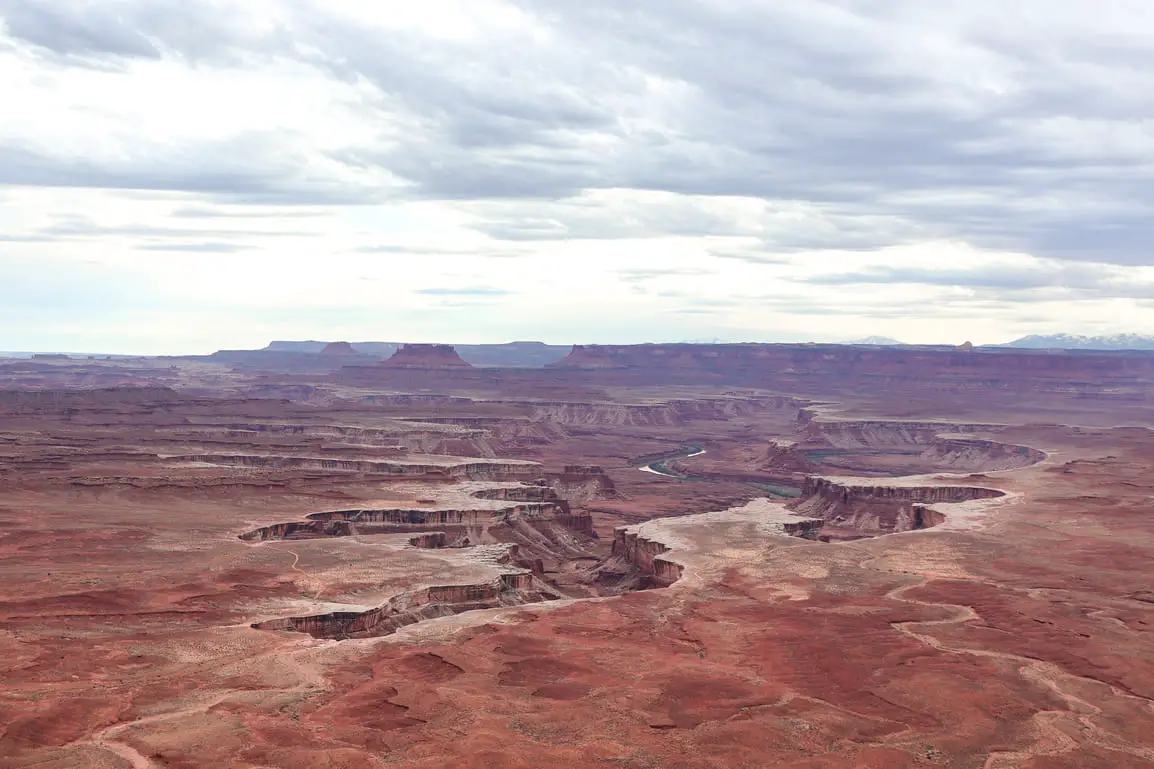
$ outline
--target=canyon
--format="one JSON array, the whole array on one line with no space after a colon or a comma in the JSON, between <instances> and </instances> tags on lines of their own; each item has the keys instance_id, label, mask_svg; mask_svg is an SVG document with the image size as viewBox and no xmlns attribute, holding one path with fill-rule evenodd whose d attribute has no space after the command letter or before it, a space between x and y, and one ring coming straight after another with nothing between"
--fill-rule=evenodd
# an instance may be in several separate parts
<instances>
[{"instance_id":1,"label":"canyon","mask_svg":"<svg viewBox=\"0 0 1154 769\"><path fill-rule=\"evenodd\" d=\"M0 360L0 767L495 767L971 767L978 769L1154 766L1154 537L1149 516L1154 438L1154 354L970 348L750 345L579 346L566 351L532 343L462 356L452 345L275 343L263 350L179 358Z\"/></svg>"}]
</instances>

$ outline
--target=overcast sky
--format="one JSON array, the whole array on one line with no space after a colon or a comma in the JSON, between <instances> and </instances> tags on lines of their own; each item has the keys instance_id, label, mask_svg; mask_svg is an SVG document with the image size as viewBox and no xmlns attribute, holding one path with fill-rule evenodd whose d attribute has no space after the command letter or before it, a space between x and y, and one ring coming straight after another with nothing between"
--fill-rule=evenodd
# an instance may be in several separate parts
<instances>
[{"instance_id":1,"label":"overcast sky","mask_svg":"<svg viewBox=\"0 0 1154 769\"><path fill-rule=\"evenodd\" d=\"M262 346L270 339L601 342L838 340L880 334L911 342L999 342L1029 333L1154 332L1154 2L1135 0L420 0L0 0L0 349L173 353Z\"/></svg>"}]
</instances>

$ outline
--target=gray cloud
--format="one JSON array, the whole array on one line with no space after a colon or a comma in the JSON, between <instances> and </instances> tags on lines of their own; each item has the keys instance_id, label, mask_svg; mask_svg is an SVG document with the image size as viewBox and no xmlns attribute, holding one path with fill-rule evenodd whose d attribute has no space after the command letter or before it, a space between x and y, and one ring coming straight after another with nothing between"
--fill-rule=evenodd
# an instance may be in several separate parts
<instances>
[{"instance_id":1,"label":"gray cloud","mask_svg":"<svg viewBox=\"0 0 1154 769\"><path fill-rule=\"evenodd\" d=\"M364 203L383 200L384 190L319 176L310 176L307 162L295 156L285 145L284 137L251 133L223 141L203 141L176 151L159 147L137 147L131 157L87 158L52 154L23 146L0 146L0 184L27 186L187 192L210 196L221 202L286 206Z\"/></svg>"},{"instance_id":2,"label":"gray cloud","mask_svg":"<svg viewBox=\"0 0 1154 769\"><path fill-rule=\"evenodd\" d=\"M269 211L249 210L230 210L208 205L188 205L179 207L171 211L169 215L178 218L201 219L211 219L215 218L228 219L295 218L308 218L329 216L329 212L321 210L297 209L286 206Z\"/></svg>"},{"instance_id":3,"label":"gray cloud","mask_svg":"<svg viewBox=\"0 0 1154 769\"><path fill-rule=\"evenodd\" d=\"M158 59L175 54L190 60L209 60L236 62L257 52L275 52L290 43L275 26L265 29L253 24L254 18L235 9L226 13L212 0L182 0L178 3L158 4L141 0L103 0L99 3L75 2L68 0L0 0L0 17L10 38L28 44L43 53L63 58L73 64L101 67L111 59Z\"/></svg>"},{"instance_id":4,"label":"gray cloud","mask_svg":"<svg viewBox=\"0 0 1154 769\"><path fill-rule=\"evenodd\" d=\"M790 279L796 282L823 286L908 284L969 289L1002 302L1029 302L1111 298L1154 298L1154 284L1135 281L1124 269L1106 264L1074 264L1058 262L1042 262L1032 267L1013 267L998 265L976 268L958 267L938 269L899 267L880 267L858 272L832 274Z\"/></svg>"},{"instance_id":5,"label":"gray cloud","mask_svg":"<svg viewBox=\"0 0 1154 769\"><path fill-rule=\"evenodd\" d=\"M93 54L132 57L160 58L161 53L140 29L133 28L122 19L102 11L96 6L65 8L48 3L30 2L19 0L6 0L0 6L7 31L13 37L58 54L87 55Z\"/></svg>"},{"instance_id":6,"label":"gray cloud","mask_svg":"<svg viewBox=\"0 0 1154 769\"><path fill-rule=\"evenodd\" d=\"M1006 23L1004 4L986 0L951 7L861 0L806 4L710 3L699 0L582 0L516 0L515 5L550 32L543 36L510 29L468 39L434 39L400 29L385 34L305 0L284 3L277 22L261 24L202 0L162 6L142 0L79 4L58 0L0 0L0 12L11 43L88 65L159 56L243 68L278 56L372 89L362 106L365 123L401 127L386 140L333 150L303 149L326 164L323 174L300 157L287 137L246 138L169 153L160 148L130 160L86 160L17 147L0 147L0 183L193 191L251 204L352 203L383 199L384 189L349 181L360 170L405 180L410 198L535 204L522 210L492 208L476 228L507 241L676 234L742 234L742 227L669 208L630 218L581 209L581 191L612 188L811 202L824 208L826 225L752 233L764 242L766 255L816 249L870 249L928 238L950 238L1064 260L1154 265L1154 135L1154 102L1141 96L1154 90L1154 40L1140 20L1110 27L1112 17L1073 0L1022 0L1014 10L1032 23ZM754 252L732 258L761 261Z\"/></svg>"}]
</instances>

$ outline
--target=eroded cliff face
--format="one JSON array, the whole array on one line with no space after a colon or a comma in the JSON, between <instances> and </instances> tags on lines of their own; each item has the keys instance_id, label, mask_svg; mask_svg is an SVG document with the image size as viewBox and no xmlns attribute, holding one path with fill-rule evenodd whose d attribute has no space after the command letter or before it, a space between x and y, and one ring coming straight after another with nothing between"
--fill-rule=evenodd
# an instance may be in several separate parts
<instances>
[{"instance_id":1,"label":"eroded cliff face","mask_svg":"<svg viewBox=\"0 0 1154 769\"><path fill-rule=\"evenodd\" d=\"M778 440L769 442L765 450L763 457L759 463L758 468L767 472L778 474L783 474L788 477L810 473L813 469L811 464L796 442Z\"/></svg>"},{"instance_id":2,"label":"eroded cliff face","mask_svg":"<svg viewBox=\"0 0 1154 769\"><path fill-rule=\"evenodd\" d=\"M794 413L807 401L781 396L731 397L675 399L663 402L640 404L572 402L530 403L532 419L570 426L596 425L605 426L679 426L694 420L723 420L769 410L787 410Z\"/></svg>"},{"instance_id":3,"label":"eroded cliff face","mask_svg":"<svg viewBox=\"0 0 1154 769\"><path fill-rule=\"evenodd\" d=\"M553 422L564 425L639 426L673 426L682 424L683 420L674 408L667 404L566 403L544 403L533 406L532 419Z\"/></svg>"},{"instance_id":4,"label":"eroded cliff face","mask_svg":"<svg viewBox=\"0 0 1154 769\"><path fill-rule=\"evenodd\" d=\"M240 539L251 542L408 533L429 534L428 538L415 537L409 541L416 547L464 547L501 543L519 545L530 563L542 559L562 560L575 557L589 557L591 544L597 539L591 515L573 512L568 501L543 479L532 483L480 489L469 494L473 499L510 504L498 505L478 503L477 507L443 507L367 508L328 511L309 514L305 520L260 527L240 535ZM601 477L600 467L575 467L570 474L578 480Z\"/></svg>"},{"instance_id":5,"label":"eroded cliff face","mask_svg":"<svg viewBox=\"0 0 1154 769\"><path fill-rule=\"evenodd\" d=\"M734 393L721 398L674 399L667 402L684 420L700 419L705 420L723 420L768 411L781 411L791 413L796 413L811 401L785 396L760 396L738 397Z\"/></svg>"},{"instance_id":6,"label":"eroded cliff face","mask_svg":"<svg viewBox=\"0 0 1154 769\"><path fill-rule=\"evenodd\" d=\"M870 347L811 344L732 344L716 345L670 344L621 346L575 346L568 357L551 365L550 369L600 371L603 378L634 382L720 382L764 386L770 382L788 383L818 392L827 384L885 387L904 386L917 381L943 392L994 390L1049 392L1077 392L1114 397L1117 388L1143 388L1142 381L1154 373L1154 355L1040 351L1013 349L961 349L950 347Z\"/></svg>"},{"instance_id":7,"label":"eroded cliff face","mask_svg":"<svg viewBox=\"0 0 1154 769\"><path fill-rule=\"evenodd\" d=\"M856 449L901 448L925 446L939 442L941 434L997 431L1004 426L979 423L962 423L927 421L826 419L819 416L811 409L803 409L799 412L798 429L801 439L809 443L844 449Z\"/></svg>"},{"instance_id":8,"label":"eroded cliff face","mask_svg":"<svg viewBox=\"0 0 1154 769\"><path fill-rule=\"evenodd\" d=\"M381 606L364 612L336 612L264 621L252 624L252 628L264 630L284 630L305 633L317 638L335 639L368 638L389 635L406 626L426 620L482 609L521 605L560 598L558 594L529 571L512 571L500 575L493 581L475 584L435 586L400 594Z\"/></svg>"},{"instance_id":9,"label":"eroded cliff face","mask_svg":"<svg viewBox=\"0 0 1154 769\"><path fill-rule=\"evenodd\" d=\"M437 416L435 417L421 417L420 421L432 424L450 424L477 431L484 432L491 442L500 443L510 450L518 446L527 446L551 443L566 438L568 434L564 427L554 422L532 419L528 416L518 417L453 417Z\"/></svg>"},{"instance_id":10,"label":"eroded cliff face","mask_svg":"<svg viewBox=\"0 0 1154 769\"><path fill-rule=\"evenodd\" d=\"M188 403L188 397L168 387L134 386L129 385L106 388L66 390L56 389L34 389L0 390L0 413L51 413L66 409L82 409L115 408L129 406L146 406L160 408L170 405Z\"/></svg>"},{"instance_id":11,"label":"eroded cliff face","mask_svg":"<svg viewBox=\"0 0 1154 769\"><path fill-rule=\"evenodd\" d=\"M643 572L652 575L656 573L655 562L659 556L670 551L670 547L655 539L646 537L625 527L620 527L614 530L614 538L611 555L622 559ZM677 574L680 578L680 567L673 563L677 570ZM664 570L669 571L669 566L662 566Z\"/></svg>"},{"instance_id":12,"label":"eroded cliff face","mask_svg":"<svg viewBox=\"0 0 1154 769\"><path fill-rule=\"evenodd\" d=\"M411 547L423 549L440 549L453 546L444 531L433 532L420 534L414 537L410 538L409 543Z\"/></svg>"},{"instance_id":13,"label":"eroded cliff face","mask_svg":"<svg viewBox=\"0 0 1154 769\"><path fill-rule=\"evenodd\" d=\"M1030 447L977 439L941 439L919 455L919 458L940 468L963 472L989 472L1023 468L1039 463L1046 458L1046 453Z\"/></svg>"},{"instance_id":14,"label":"eroded cliff face","mask_svg":"<svg viewBox=\"0 0 1154 769\"><path fill-rule=\"evenodd\" d=\"M883 455L887 453L906 455L903 466L909 474L932 472L990 472L1028 467L1045 459L1045 453L1029 447L1003 443L986 439L954 436L978 432L997 434L1005 429L1004 425L980 423L892 420L850 420L821 417L813 407L799 410L797 433L805 448L788 452L774 452L771 447L769 460L782 464L795 458L789 454L800 454L810 460L811 473L822 473L821 463L848 470L875 474L879 471L865 458L870 454ZM822 454L825 447L857 456L855 466L814 456Z\"/></svg>"},{"instance_id":15,"label":"eroded cliff face","mask_svg":"<svg viewBox=\"0 0 1154 769\"><path fill-rule=\"evenodd\" d=\"M834 479L812 476L805 480L802 498L789 506L794 512L826 521L820 533L823 539L846 540L928 528L945 522L945 514L931 507L934 503L953 503L1002 497L1004 492L989 488L965 486L944 486L899 484L889 485L855 483L853 479Z\"/></svg>"},{"instance_id":16,"label":"eroded cliff face","mask_svg":"<svg viewBox=\"0 0 1154 769\"><path fill-rule=\"evenodd\" d=\"M580 506L596 500L616 498L618 494L614 481L601 467L594 465L566 465L559 474L547 474L547 482L559 495L573 504Z\"/></svg>"},{"instance_id":17,"label":"eroded cliff face","mask_svg":"<svg viewBox=\"0 0 1154 769\"><path fill-rule=\"evenodd\" d=\"M533 479L541 474L541 467L535 463L494 460L471 462L425 463L418 461L359 460L322 457L281 456L241 454L193 454L166 458L170 461L202 463L223 466L262 468L343 471L416 479L439 480L510 481Z\"/></svg>"},{"instance_id":18,"label":"eroded cliff face","mask_svg":"<svg viewBox=\"0 0 1154 769\"><path fill-rule=\"evenodd\" d=\"M575 546L575 534L587 539L594 536L591 516L573 515L564 499L556 502L517 504L498 509L427 509L411 508L342 510L310 514L307 521L282 523L258 528L241 535L239 539L252 542L287 539L305 539L437 531L443 533L454 546L462 546L522 541L527 535L531 541L525 544L538 547L551 543Z\"/></svg>"}]
</instances>

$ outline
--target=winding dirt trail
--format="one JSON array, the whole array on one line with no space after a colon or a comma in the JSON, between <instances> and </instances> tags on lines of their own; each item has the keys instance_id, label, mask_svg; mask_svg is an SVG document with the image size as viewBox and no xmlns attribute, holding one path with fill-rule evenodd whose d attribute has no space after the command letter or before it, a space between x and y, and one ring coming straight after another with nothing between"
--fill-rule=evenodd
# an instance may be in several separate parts
<instances>
[{"instance_id":1,"label":"winding dirt trail","mask_svg":"<svg viewBox=\"0 0 1154 769\"><path fill-rule=\"evenodd\" d=\"M890 623L894 629L941 652L1007 660L1017 664L1019 673L1027 681L1049 690L1067 705L1067 709L1038 711L1032 718L1038 733L1035 743L1025 750L991 752L982 769L1016 769L1024 762L1038 756L1055 756L1075 750L1088 740L1105 749L1125 753L1154 763L1154 749L1137 747L1100 727L1093 719L1103 713L1102 709L1070 691L1063 685L1063 681L1075 681L1108 687L1113 695L1138 701L1144 708L1154 710L1149 699L1123 691L1105 682L1069 673L1052 663L1011 653L949 646L934 636L913 630L910 626L935 627L961 624L982 618L970 606L926 601L904 596L907 592L924 587L931 581L923 577L916 583L897 587L887 592L885 597L899 602L948 611L953 615L942 619Z\"/></svg>"},{"instance_id":2,"label":"winding dirt trail","mask_svg":"<svg viewBox=\"0 0 1154 769\"><path fill-rule=\"evenodd\" d=\"M134 769L155 769L155 764L137 751L124 743L113 742L104 737L99 737L93 740L93 744L106 751L111 752L129 762Z\"/></svg>"},{"instance_id":3,"label":"winding dirt trail","mask_svg":"<svg viewBox=\"0 0 1154 769\"><path fill-rule=\"evenodd\" d=\"M88 738L72 742L72 746L90 744L112 753L129 762L134 769L157 769L157 765L134 748L119 739L120 735L127 730L184 717L203 714L238 694L251 694L252 690L228 689L210 698L180 709L143 717L130 721L116 723L97 731ZM276 657L282 662L288 662L291 669L299 674L299 683L289 688L272 688L263 691L290 694L300 694L327 689L329 684L319 670L297 659L300 654L315 650L320 644L314 642L304 648L293 650L276 648L245 658L246 662L253 663L265 658Z\"/></svg>"},{"instance_id":4,"label":"winding dirt trail","mask_svg":"<svg viewBox=\"0 0 1154 769\"><path fill-rule=\"evenodd\" d=\"M293 550L285 549L283 551L293 556L292 562L289 566L290 570L297 572L305 577L304 583L311 586L316 584L318 587L310 600L317 600L328 584L318 579L313 575L299 567L300 556L298 552ZM266 545L268 543L261 543Z\"/></svg>"}]
</instances>

